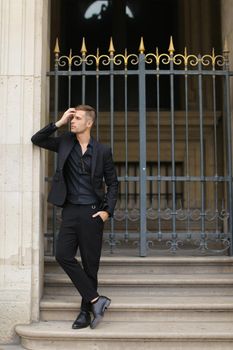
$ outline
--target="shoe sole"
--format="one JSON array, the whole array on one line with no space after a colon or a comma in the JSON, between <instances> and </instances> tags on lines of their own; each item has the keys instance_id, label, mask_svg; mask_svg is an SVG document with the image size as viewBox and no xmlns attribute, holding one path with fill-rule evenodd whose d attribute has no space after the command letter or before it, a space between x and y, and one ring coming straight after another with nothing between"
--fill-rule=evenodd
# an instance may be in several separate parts
<instances>
[{"instance_id":1,"label":"shoe sole","mask_svg":"<svg viewBox=\"0 0 233 350\"><path fill-rule=\"evenodd\" d=\"M88 324L84 326L77 326L79 327L72 326L72 329L81 329L89 327L90 324Z\"/></svg>"},{"instance_id":2,"label":"shoe sole","mask_svg":"<svg viewBox=\"0 0 233 350\"><path fill-rule=\"evenodd\" d=\"M111 300L107 300L105 304L103 306L102 311L102 315L98 317L97 317L91 322L90 327L92 329L96 328L96 327L100 322L104 316L104 313L106 309L110 306L111 302Z\"/></svg>"}]
</instances>

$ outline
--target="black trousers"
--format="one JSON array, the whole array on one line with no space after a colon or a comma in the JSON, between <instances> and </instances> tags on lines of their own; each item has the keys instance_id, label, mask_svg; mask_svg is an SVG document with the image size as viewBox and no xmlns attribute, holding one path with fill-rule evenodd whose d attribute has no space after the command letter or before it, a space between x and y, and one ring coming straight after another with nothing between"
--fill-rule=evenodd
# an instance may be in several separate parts
<instances>
[{"instance_id":1,"label":"black trousers","mask_svg":"<svg viewBox=\"0 0 233 350\"><path fill-rule=\"evenodd\" d=\"M62 222L56 242L56 252L55 256L57 261L61 266L70 278L74 285L82 296L81 310L90 310L90 301L97 297L98 280L97 276L98 272L101 253L103 231L104 223L100 216L92 217L93 214L100 210L97 204L81 205L66 203L62 211ZM82 263L82 266L75 257L78 249L79 249Z\"/></svg>"}]
</instances>

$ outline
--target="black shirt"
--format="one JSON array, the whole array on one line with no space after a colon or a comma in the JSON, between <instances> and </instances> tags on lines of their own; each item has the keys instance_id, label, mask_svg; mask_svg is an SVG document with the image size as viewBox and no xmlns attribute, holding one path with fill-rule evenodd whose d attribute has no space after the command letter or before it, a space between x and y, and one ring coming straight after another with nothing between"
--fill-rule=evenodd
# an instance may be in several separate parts
<instances>
[{"instance_id":1,"label":"black shirt","mask_svg":"<svg viewBox=\"0 0 233 350\"><path fill-rule=\"evenodd\" d=\"M67 186L67 201L74 204L88 204L97 203L99 200L97 196L94 191L91 181L91 168L93 149L93 139L91 138L86 151L82 156L82 150L79 141L75 138L75 143L66 161L64 169L64 173Z\"/></svg>"}]
</instances>

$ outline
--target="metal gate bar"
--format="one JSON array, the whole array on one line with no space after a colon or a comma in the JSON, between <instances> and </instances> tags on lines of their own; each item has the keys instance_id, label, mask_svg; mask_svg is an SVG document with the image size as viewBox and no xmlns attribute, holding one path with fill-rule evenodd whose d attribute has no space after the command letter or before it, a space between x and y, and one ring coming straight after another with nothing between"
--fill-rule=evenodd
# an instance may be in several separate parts
<instances>
[{"instance_id":1,"label":"metal gate bar","mask_svg":"<svg viewBox=\"0 0 233 350\"><path fill-rule=\"evenodd\" d=\"M170 105L171 115L171 149L172 171L172 203L172 214L171 212L172 218L172 239L170 243L171 245L171 251L176 251L177 249L177 242L176 221L176 183L175 162L175 130L174 109L174 77L173 73L174 69L173 61L171 58L170 63L170 99L171 107ZM173 55L173 48L171 48L170 51L170 56L172 59Z\"/></svg>"},{"instance_id":2,"label":"metal gate bar","mask_svg":"<svg viewBox=\"0 0 233 350\"><path fill-rule=\"evenodd\" d=\"M112 153L114 154L114 81L115 75L113 74L114 72L114 66L113 61L114 51L115 50L110 48L109 52L110 56L110 73L109 71L110 77L110 136ZM113 252L113 249L116 241L114 229L114 221L112 217L111 219L111 230L109 236L110 251Z\"/></svg>"},{"instance_id":3,"label":"metal gate bar","mask_svg":"<svg viewBox=\"0 0 233 350\"><path fill-rule=\"evenodd\" d=\"M201 187L201 214L200 212L201 218L201 238L200 247L205 250L206 239L205 228L205 186L204 165L204 146L203 142L204 138L203 133L203 105L202 88L203 90L202 81L202 68L200 60L199 59L198 68L199 73L198 77L198 81L199 103L199 107L200 129L200 169L201 183L200 181Z\"/></svg>"},{"instance_id":4,"label":"metal gate bar","mask_svg":"<svg viewBox=\"0 0 233 350\"><path fill-rule=\"evenodd\" d=\"M160 75L158 74L156 74L157 92L157 158L158 178L157 182L158 190L158 240L161 241L162 239L161 220L161 170L160 165L161 167L160 152Z\"/></svg>"},{"instance_id":5,"label":"metal gate bar","mask_svg":"<svg viewBox=\"0 0 233 350\"><path fill-rule=\"evenodd\" d=\"M127 181L129 173L128 172L128 71L126 66L125 65L124 85L124 127L125 131L124 135L125 145L125 179L126 181L124 182L125 186L125 229L124 238L125 242L128 242L129 237L128 226L128 183Z\"/></svg>"},{"instance_id":6,"label":"metal gate bar","mask_svg":"<svg viewBox=\"0 0 233 350\"><path fill-rule=\"evenodd\" d=\"M216 111L217 107L216 102L216 84L215 75L213 75L212 78L212 90L213 108L214 128L214 170L216 178L218 175L218 160L217 149L218 151L217 142L218 144L217 135L217 118ZM214 195L215 208L215 212L217 213L218 207L218 182L215 182ZM220 238L220 234L218 232L218 228L219 220L217 216L215 220L215 225L216 239L218 239Z\"/></svg>"},{"instance_id":7,"label":"metal gate bar","mask_svg":"<svg viewBox=\"0 0 233 350\"><path fill-rule=\"evenodd\" d=\"M185 82L184 86L185 90L185 144L186 164L186 176L188 179L190 175L189 166L189 129L188 110L188 76L186 73L184 76ZM187 181L187 211L188 215L187 220L187 234L186 236L188 240L191 239L190 224L190 183L191 182ZM187 65L185 68L187 69Z\"/></svg>"},{"instance_id":8,"label":"metal gate bar","mask_svg":"<svg viewBox=\"0 0 233 350\"><path fill-rule=\"evenodd\" d=\"M233 201L232 192L232 134L231 115L230 92L230 75L233 76L233 72L229 73L229 63L228 56L226 53L225 58L225 70L226 68L225 77L225 92L224 90L225 98L225 105L226 121L226 125L227 131L226 129L227 143L226 147L227 159L227 172L229 179L229 181L227 181L228 193L228 198L227 196L228 201L229 219L229 231L231 235L230 238L230 254L232 257L233 253L233 227L232 222L233 218L233 214L232 199Z\"/></svg>"},{"instance_id":9,"label":"metal gate bar","mask_svg":"<svg viewBox=\"0 0 233 350\"><path fill-rule=\"evenodd\" d=\"M146 235L147 231L146 216L146 212L145 208L147 207L146 198L146 182L147 178L146 167L146 142L145 144L146 136L146 118L145 120L146 108L145 104L146 99L146 95L145 72L145 64L144 53L140 53L139 56L139 130L140 134L139 135L140 151L139 155L140 159L139 166L140 164L140 256L146 256L147 252L147 239Z\"/></svg>"}]
</instances>

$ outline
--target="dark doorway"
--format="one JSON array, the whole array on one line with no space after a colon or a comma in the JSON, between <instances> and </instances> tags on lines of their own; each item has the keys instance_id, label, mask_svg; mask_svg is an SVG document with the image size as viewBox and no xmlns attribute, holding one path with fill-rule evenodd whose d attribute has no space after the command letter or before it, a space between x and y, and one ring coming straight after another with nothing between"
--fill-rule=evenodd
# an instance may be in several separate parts
<instances>
[{"instance_id":1,"label":"dark doorway","mask_svg":"<svg viewBox=\"0 0 233 350\"><path fill-rule=\"evenodd\" d=\"M82 38L85 37L88 54L95 54L98 47L101 54L107 54L108 52L110 37L112 37L116 53L124 53L125 47L129 53L138 53L140 38L144 37L145 48L146 52L155 52L157 46L161 52L167 52L168 48L170 35L172 35L175 42L177 41L177 34L178 22L177 18L178 4L178 0L152 0L149 2L141 0L133 0L129 1L123 0L98 1L74 0L52 0L51 43L52 48L54 45L56 36L60 37L59 38L61 53L67 55L72 48L73 54L80 54ZM169 82L166 76L161 81L161 107L166 109L169 108L169 99L166 92L169 88ZM67 89L65 80L60 82L59 107L60 110L64 110L67 106ZM134 110L138 108L137 97L133 88L136 82L135 77L131 77L129 83L132 87L129 98L129 109ZM73 80L73 89L72 104L78 104L81 99L81 95L80 86ZM124 108L121 93L115 97L115 110L121 110ZM95 104L95 97L91 92L94 88L92 79L89 80L90 92L88 97L88 103ZM155 96L148 94L147 99L147 104L148 108L153 108L155 104ZM103 78L101 94L108 95L108 85ZM121 92L123 88L121 80L115 79L115 89ZM108 104L103 102L101 109L108 110ZM149 78L147 86L149 92L151 83ZM51 69L53 66L53 56L51 59Z\"/></svg>"},{"instance_id":2,"label":"dark doorway","mask_svg":"<svg viewBox=\"0 0 233 350\"><path fill-rule=\"evenodd\" d=\"M85 37L87 45L88 51L94 53L97 47L103 52L107 52L109 44L109 38L112 36L114 40L114 45L117 52L123 51L127 46L128 52L134 52L138 50L140 37L144 36L146 51L153 51L157 45L161 51L167 51L170 35L173 35L176 42L178 22L177 16L178 0L153 0L149 1L137 0L115 0L106 1L100 0L94 1L78 0L52 0L52 45L55 38L59 34L62 51L66 52L71 48L77 52L81 51L80 50L82 38ZM53 25L56 21L55 16L61 18L57 24L57 32L56 34Z\"/></svg>"}]
</instances>

